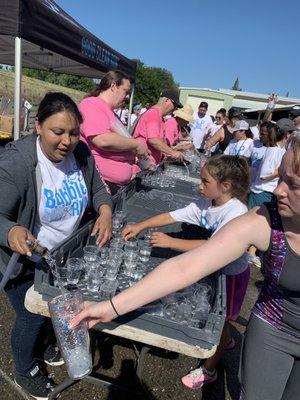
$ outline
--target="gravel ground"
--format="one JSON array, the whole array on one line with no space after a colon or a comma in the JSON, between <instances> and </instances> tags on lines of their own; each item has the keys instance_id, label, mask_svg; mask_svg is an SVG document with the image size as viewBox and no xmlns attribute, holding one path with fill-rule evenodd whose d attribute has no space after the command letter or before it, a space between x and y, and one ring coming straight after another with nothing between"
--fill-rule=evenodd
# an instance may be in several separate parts
<instances>
[{"instance_id":1,"label":"gravel ground","mask_svg":"<svg viewBox=\"0 0 300 400\"><path fill-rule=\"evenodd\" d=\"M232 333L237 343L236 349L227 352L219 364L218 371L219 377L217 381L207 386L201 391L193 391L181 386L180 377L197 365L197 360L192 358L165 351L158 349L154 349L146 356L143 373L143 380L151 395L153 400L167 400L175 398L179 400L190 400L194 399L205 400L238 400L239 396L238 369L241 340L251 308L256 299L262 276L259 270L252 268L250 282L240 318L233 325ZM101 355L96 354L96 361L100 360L98 372L116 379L118 383L125 385L130 390L138 389L134 376L134 366L135 354L131 344L127 341L110 336L105 340L105 344L102 348ZM14 314L4 294L0 292L0 338L1 342L0 355L0 383L1 387L0 400L21 400L30 398L16 388L13 382L14 374L13 365L10 347L10 333L14 318ZM139 395L121 390L110 390L82 381L62 393L60 400L135 400L148 399L145 394ZM64 366L53 368L48 368L49 372L54 374L55 382L61 382L67 375Z\"/></svg>"}]
</instances>

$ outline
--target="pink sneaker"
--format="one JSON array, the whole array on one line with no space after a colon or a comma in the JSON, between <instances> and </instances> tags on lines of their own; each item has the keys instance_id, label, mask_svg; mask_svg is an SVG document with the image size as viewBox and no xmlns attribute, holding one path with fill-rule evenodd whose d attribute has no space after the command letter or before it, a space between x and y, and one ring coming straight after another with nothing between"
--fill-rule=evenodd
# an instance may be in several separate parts
<instances>
[{"instance_id":1,"label":"pink sneaker","mask_svg":"<svg viewBox=\"0 0 300 400\"><path fill-rule=\"evenodd\" d=\"M210 376L211 375L209 375L203 371L202 367L201 367L192 371L181 379L182 383L187 387L193 389L197 389L202 388L202 386L208 383L214 382L217 378L217 371L215 370L214 374Z\"/></svg>"}]
</instances>

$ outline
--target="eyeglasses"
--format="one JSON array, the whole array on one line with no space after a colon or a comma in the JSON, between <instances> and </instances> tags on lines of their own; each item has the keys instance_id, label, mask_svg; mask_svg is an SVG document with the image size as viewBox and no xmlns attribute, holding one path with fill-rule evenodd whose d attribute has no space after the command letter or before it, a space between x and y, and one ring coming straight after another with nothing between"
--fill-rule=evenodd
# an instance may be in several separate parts
<instances>
[{"instance_id":1,"label":"eyeglasses","mask_svg":"<svg viewBox=\"0 0 300 400\"><path fill-rule=\"evenodd\" d=\"M171 99L168 99L172 102L174 109L175 110L178 108L176 103Z\"/></svg>"},{"instance_id":2,"label":"eyeglasses","mask_svg":"<svg viewBox=\"0 0 300 400\"><path fill-rule=\"evenodd\" d=\"M218 120L223 119L220 117L216 116L215 119Z\"/></svg>"}]
</instances>

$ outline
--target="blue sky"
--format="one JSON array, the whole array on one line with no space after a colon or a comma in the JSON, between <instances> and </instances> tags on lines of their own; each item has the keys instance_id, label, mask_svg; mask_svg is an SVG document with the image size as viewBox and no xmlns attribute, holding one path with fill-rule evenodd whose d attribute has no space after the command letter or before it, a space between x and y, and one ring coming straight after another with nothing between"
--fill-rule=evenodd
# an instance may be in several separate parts
<instances>
[{"instance_id":1,"label":"blue sky","mask_svg":"<svg viewBox=\"0 0 300 400\"><path fill-rule=\"evenodd\" d=\"M290 97L300 98L300 48L299 41L300 35L300 0L247 0L185 0L152 0L148 1L124 0L103 1L97 0L56 0L56 3L86 28L106 43L129 58L138 58L148 66L155 66L165 68L172 72L175 80L182 86L214 88L231 88L235 79L239 76L240 86L245 91L264 93L270 93L274 91L283 96L288 92Z\"/></svg>"}]
</instances>

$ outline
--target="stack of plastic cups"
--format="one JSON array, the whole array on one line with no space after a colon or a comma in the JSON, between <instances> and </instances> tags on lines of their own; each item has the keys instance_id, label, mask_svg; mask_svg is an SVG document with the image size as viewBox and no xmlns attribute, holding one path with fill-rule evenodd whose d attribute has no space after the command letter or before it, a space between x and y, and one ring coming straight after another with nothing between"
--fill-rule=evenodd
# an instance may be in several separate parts
<instances>
[{"instance_id":1,"label":"stack of plastic cups","mask_svg":"<svg viewBox=\"0 0 300 400\"><path fill-rule=\"evenodd\" d=\"M86 274L87 290L91 292L97 292L102 282L102 277L104 273L101 263L101 258L97 255L94 260L89 262L89 266L87 270L86 269Z\"/></svg>"}]
</instances>

